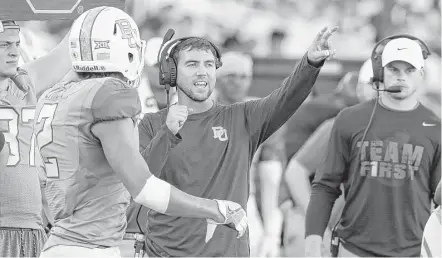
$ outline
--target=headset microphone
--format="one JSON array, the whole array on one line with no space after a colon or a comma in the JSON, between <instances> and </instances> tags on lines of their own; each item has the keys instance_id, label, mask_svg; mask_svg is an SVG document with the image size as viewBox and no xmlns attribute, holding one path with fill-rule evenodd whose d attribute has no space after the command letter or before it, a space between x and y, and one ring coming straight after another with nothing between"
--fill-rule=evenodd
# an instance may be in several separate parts
<instances>
[{"instance_id":1,"label":"headset microphone","mask_svg":"<svg viewBox=\"0 0 442 258\"><path fill-rule=\"evenodd\" d=\"M162 45L161 43L160 49L158 53L157 58L158 63L159 65L161 61L160 57L162 50L166 43L172 39L175 33L176 32L172 29L168 29L168 30L163 38Z\"/></svg>"},{"instance_id":2,"label":"headset microphone","mask_svg":"<svg viewBox=\"0 0 442 258\"><path fill-rule=\"evenodd\" d=\"M373 83L372 81L372 86L373 90L377 91L378 93L382 91L392 93L398 93L402 92L402 90L401 86L392 86L387 89L380 89L379 86L375 85L378 83Z\"/></svg>"}]
</instances>

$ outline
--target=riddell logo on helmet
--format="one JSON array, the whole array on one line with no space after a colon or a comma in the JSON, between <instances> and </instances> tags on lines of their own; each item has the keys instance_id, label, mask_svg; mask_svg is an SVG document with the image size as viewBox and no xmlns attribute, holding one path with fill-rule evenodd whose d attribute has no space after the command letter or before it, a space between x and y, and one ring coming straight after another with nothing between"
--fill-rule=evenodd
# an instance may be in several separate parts
<instances>
[{"instance_id":1,"label":"riddell logo on helmet","mask_svg":"<svg viewBox=\"0 0 442 258\"><path fill-rule=\"evenodd\" d=\"M105 67L104 66L90 65L74 65L74 69L75 71L88 72L103 72L105 71Z\"/></svg>"}]
</instances>

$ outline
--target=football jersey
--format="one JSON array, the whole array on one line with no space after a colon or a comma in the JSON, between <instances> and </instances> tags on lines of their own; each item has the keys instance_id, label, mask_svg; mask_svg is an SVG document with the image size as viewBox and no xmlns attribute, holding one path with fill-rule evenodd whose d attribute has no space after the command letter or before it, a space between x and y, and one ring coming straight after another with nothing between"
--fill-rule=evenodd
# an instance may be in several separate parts
<instances>
[{"instance_id":1,"label":"football jersey","mask_svg":"<svg viewBox=\"0 0 442 258\"><path fill-rule=\"evenodd\" d=\"M0 168L0 227L26 228L37 229L42 229L42 203L40 185L36 167L33 161L35 153L31 147L31 141L33 129L33 123L35 108L35 103L31 102L29 96L27 96L21 91L10 81L7 91L0 91L0 131L4 134L6 143L4 147L9 153L6 168ZM34 94L32 91L27 94Z\"/></svg>"},{"instance_id":2,"label":"football jersey","mask_svg":"<svg viewBox=\"0 0 442 258\"><path fill-rule=\"evenodd\" d=\"M44 192L49 204L49 208L54 218L54 227L46 244L44 250L56 245L74 245L92 248L117 246L122 239L126 226L126 218L125 213L129 203L130 195L108 163L99 139L95 137L91 131L93 125L100 122L128 118L135 119L141 110L139 98L136 89L129 87L120 80L112 78L100 78L59 84L46 91L38 101L35 118L35 131L36 144L41 155L37 167L43 170L46 177L46 184Z\"/></svg>"}]
</instances>

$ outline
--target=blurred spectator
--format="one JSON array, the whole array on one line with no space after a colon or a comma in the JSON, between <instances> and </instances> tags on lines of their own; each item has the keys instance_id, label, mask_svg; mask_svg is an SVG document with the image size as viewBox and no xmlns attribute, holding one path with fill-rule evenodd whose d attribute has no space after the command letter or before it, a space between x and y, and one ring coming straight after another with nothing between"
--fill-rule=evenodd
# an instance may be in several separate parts
<instances>
[{"instance_id":1,"label":"blurred spectator","mask_svg":"<svg viewBox=\"0 0 442 258\"><path fill-rule=\"evenodd\" d=\"M397 33L410 33L423 39L434 51L440 55L441 43L441 23L440 0L422 0L418 1L404 0L337 0L333 1L319 0L302 1L298 0L283 0L265 1L249 0L245 1L223 0L127 0L127 11L132 14L139 25L145 39L147 40L153 37L162 37L168 28L174 28L177 33L176 37L189 36L201 36L209 39L220 46L225 42L225 50L245 51L259 57L274 56L280 56L284 58L299 58L311 41L317 28L329 24L336 24L340 26L340 33L334 38L334 44L337 48L337 58L363 60L367 58L372 45L385 36ZM48 32L58 37L69 28L71 21L49 21L44 23Z\"/></svg>"},{"instance_id":2,"label":"blurred spectator","mask_svg":"<svg viewBox=\"0 0 442 258\"><path fill-rule=\"evenodd\" d=\"M282 57L282 50L281 52L282 43L284 40L286 36L285 32L284 31L279 29L275 29L271 34L271 56L274 57Z\"/></svg>"}]
</instances>

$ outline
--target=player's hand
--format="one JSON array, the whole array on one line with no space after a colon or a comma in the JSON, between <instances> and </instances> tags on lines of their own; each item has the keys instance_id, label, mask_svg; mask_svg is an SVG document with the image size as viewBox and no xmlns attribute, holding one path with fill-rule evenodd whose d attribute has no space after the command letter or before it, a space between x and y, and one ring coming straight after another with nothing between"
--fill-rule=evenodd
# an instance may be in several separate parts
<instances>
[{"instance_id":1,"label":"player's hand","mask_svg":"<svg viewBox=\"0 0 442 258\"><path fill-rule=\"evenodd\" d=\"M19 68L17 68L17 73L13 76L11 78L12 80L19 89L26 94L27 93L29 92L32 86L32 83L26 70Z\"/></svg>"},{"instance_id":2,"label":"player's hand","mask_svg":"<svg viewBox=\"0 0 442 258\"><path fill-rule=\"evenodd\" d=\"M211 219L207 219L208 226L207 224L206 242L208 242L212 237L217 226L217 225L222 224L226 225L231 228L235 229L237 232L237 238L242 237L245 233L248 227L248 222L245 210L237 203L231 201L223 200L214 200L217 202L219 210L224 217L222 221L215 221Z\"/></svg>"},{"instance_id":3,"label":"player's hand","mask_svg":"<svg viewBox=\"0 0 442 258\"><path fill-rule=\"evenodd\" d=\"M331 45L329 38L332 36L335 31L337 31L338 27L333 27L332 29L328 29L328 27L324 27L317 35L315 39L309 48L308 53L308 61L313 64L318 64L326 59L328 60L333 57L336 51Z\"/></svg>"},{"instance_id":4,"label":"player's hand","mask_svg":"<svg viewBox=\"0 0 442 258\"><path fill-rule=\"evenodd\" d=\"M11 78L12 82L13 81L17 88L21 90L24 94L23 99L28 98L28 100L33 101L31 102L36 104L37 100L34 95L35 94L28 94L35 89L32 83L31 79L26 70L19 68L17 68L17 73L13 76Z\"/></svg>"},{"instance_id":5,"label":"player's hand","mask_svg":"<svg viewBox=\"0 0 442 258\"><path fill-rule=\"evenodd\" d=\"M169 109L166 120L166 124L169 129L173 134L177 134L184 124L187 119L189 112L192 112L192 109L188 109L187 107L183 105L176 104L170 106Z\"/></svg>"}]
</instances>

